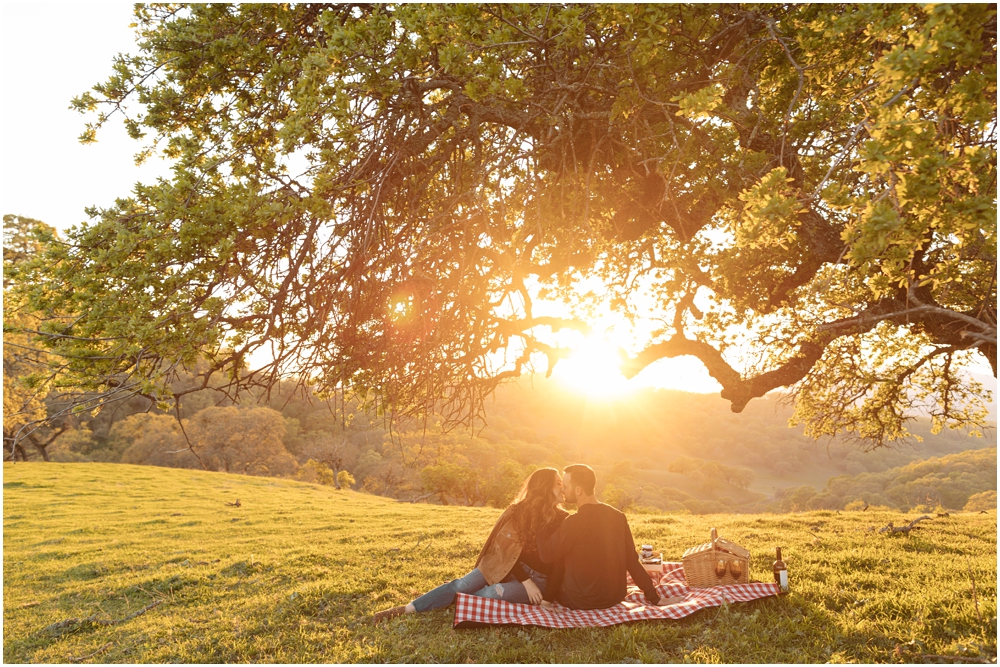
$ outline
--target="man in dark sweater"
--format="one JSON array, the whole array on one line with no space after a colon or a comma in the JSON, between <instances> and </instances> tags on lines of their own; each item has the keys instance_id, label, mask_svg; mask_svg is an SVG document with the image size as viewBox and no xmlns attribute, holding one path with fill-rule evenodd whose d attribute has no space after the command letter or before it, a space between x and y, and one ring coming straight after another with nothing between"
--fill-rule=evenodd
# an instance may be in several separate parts
<instances>
[{"instance_id":1,"label":"man in dark sweater","mask_svg":"<svg viewBox=\"0 0 1000 667\"><path fill-rule=\"evenodd\" d=\"M578 511L564 520L557 529L539 530L537 537L538 555L544 563L552 563L563 559L563 576L557 600L564 606L575 609L599 609L615 606L626 597L626 571L642 590L649 603L666 606L680 601L684 598L660 598L648 574L639 561L632 535L625 515L608 505L598 502L594 494L596 475L588 465L571 465L564 469L563 485L565 502L577 504Z\"/></svg>"}]
</instances>

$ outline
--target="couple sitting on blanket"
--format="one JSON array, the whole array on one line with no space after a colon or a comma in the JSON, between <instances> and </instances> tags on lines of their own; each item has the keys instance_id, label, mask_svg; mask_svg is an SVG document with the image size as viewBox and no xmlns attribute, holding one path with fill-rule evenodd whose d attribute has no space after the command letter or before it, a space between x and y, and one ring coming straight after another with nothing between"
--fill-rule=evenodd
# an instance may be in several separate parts
<instances>
[{"instance_id":1,"label":"couple sitting on blanket","mask_svg":"<svg viewBox=\"0 0 1000 667\"><path fill-rule=\"evenodd\" d=\"M565 467L563 479L554 468L542 468L531 474L513 503L498 519L477 560L475 568L468 574L431 590L408 604L377 612L373 617L376 623L404 614L444 608L453 603L457 592L516 603L550 606L554 600L571 609L604 609L620 603L626 597L626 571L641 589L650 603L665 606L679 602L681 598L660 598L648 574L639 562L630 528L624 513L597 501L594 494L596 479L594 471L585 464ZM577 513L570 515L559 507L560 502L577 504Z\"/></svg>"}]
</instances>

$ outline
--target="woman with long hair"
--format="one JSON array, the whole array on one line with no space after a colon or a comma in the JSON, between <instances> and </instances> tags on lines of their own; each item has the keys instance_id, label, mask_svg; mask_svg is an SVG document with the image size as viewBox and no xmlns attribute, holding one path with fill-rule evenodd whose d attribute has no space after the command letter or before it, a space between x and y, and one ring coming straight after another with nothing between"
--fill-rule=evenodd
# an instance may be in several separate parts
<instances>
[{"instance_id":1,"label":"woman with long hair","mask_svg":"<svg viewBox=\"0 0 1000 667\"><path fill-rule=\"evenodd\" d=\"M553 523L555 528L568 514L558 506L562 499L562 481L557 470L552 468L540 468L530 475L513 502L499 518L479 555L474 568L469 574L444 584L422 595L406 605L380 611L373 615L375 624L403 614L420 612L443 608L452 604L457 592L518 603L540 604L543 600L553 600L557 590L559 566L543 563L537 554L536 535L541 528Z\"/></svg>"}]
</instances>

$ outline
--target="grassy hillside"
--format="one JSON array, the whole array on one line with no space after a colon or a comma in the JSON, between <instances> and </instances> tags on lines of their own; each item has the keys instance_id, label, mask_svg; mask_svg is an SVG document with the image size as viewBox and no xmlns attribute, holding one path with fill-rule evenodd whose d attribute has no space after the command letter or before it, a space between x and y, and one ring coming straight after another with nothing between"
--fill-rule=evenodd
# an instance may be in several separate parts
<instances>
[{"instance_id":1,"label":"grassy hillside","mask_svg":"<svg viewBox=\"0 0 1000 667\"><path fill-rule=\"evenodd\" d=\"M794 593L783 598L705 610L679 622L644 622L609 629L559 630L505 628L453 632L450 610L411 616L375 629L368 622L372 611L399 603L469 569L499 510L414 504L286 480L126 465L20 463L4 465L4 662L15 662L383 662L867 662L936 661L940 655L970 661L996 660L996 512L954 515L922 523L912 537L889 537L866 529L909 518L898 513L816 512L787 515L644 515L630 517L637 541L652 543L677 559L685 547L704 541L710 526L752 550L751 577L767 579L775 543L784 546ZM158 600L159 606L119 624L61 623L70 619L122 619Z\"/></svg>"}]
</instances>

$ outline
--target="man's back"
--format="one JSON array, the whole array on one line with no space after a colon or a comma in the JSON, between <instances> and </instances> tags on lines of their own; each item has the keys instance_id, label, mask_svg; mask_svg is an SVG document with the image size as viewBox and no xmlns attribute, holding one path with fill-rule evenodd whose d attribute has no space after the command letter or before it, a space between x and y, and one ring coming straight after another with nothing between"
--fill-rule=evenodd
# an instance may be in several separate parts
<instances>
[{"instance_id":1,"label":"man's back","mask_svg":"<svg viewBox=\"0 0 1000 667\"><path fill-rule=\"evenodd\" d=\"M597 609L610 607L622 601L627 593L626 572L631 573L633 579L643 590L648 600L654 604L660 600L649 577L639 562L634 543L625 515L610 506L600 503L589 503L580 507L577 513L567 518L556 531L549 534L540 533L538 537L539 554L544 561L553 562L561 558L564 562L564 574L558 600L567 607L578 609Z\"/></svg>"}]
</instances>

